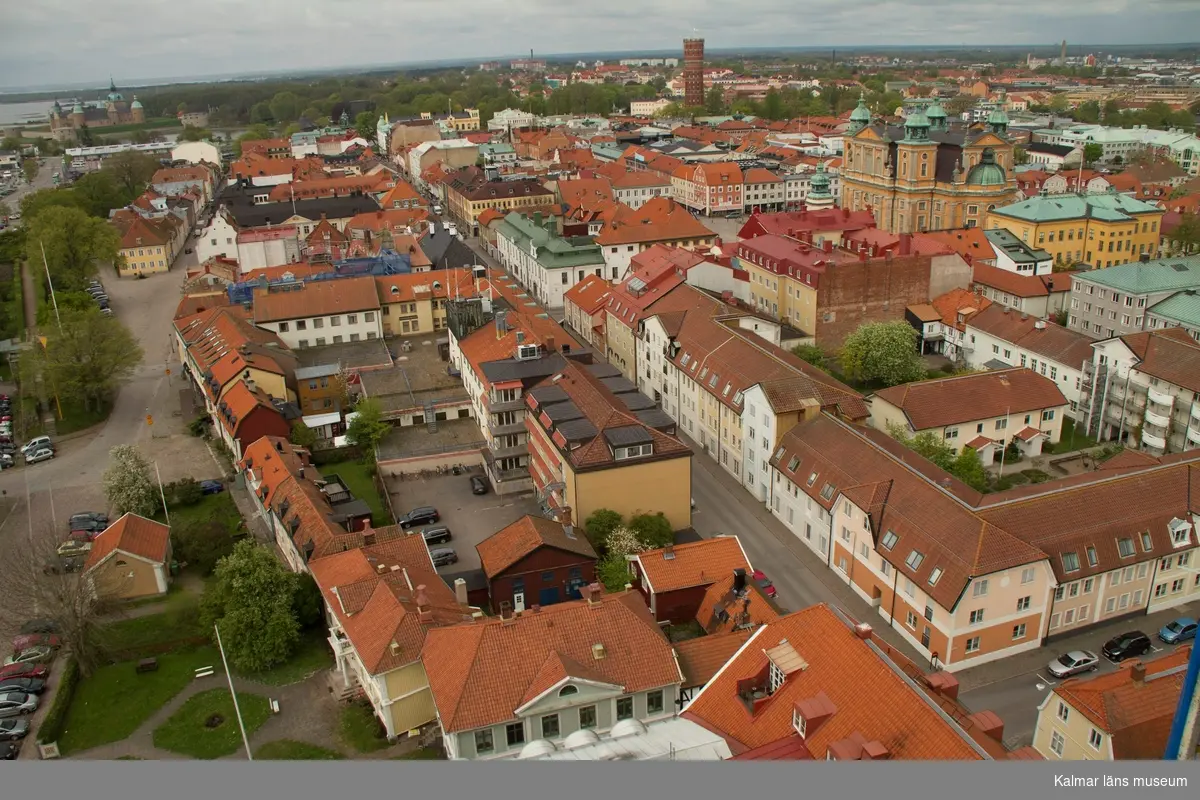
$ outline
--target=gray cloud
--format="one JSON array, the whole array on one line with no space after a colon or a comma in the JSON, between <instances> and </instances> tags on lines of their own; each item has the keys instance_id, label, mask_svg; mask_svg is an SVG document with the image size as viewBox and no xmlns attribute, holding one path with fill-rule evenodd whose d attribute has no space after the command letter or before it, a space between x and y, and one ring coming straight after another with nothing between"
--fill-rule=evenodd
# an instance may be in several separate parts
<instances>
[{"instance_id":1,"label":"gray cloud","mask_svg":"<svg viewBox=\"0 0 1200 800\"><path fill-rule=\"evenodd\" d=\"M839 47L882 45L1048 45L1061 40L1107 44L1171 43L1200 32L1200 4L1192 0L1014 0L993 8L961 0L755 0L738 4L723 0L656 0L647 4L616 0L591 6L571 5L555 0L298 0L203 0L194 3L171 0L44 0L8 4L0 51L0 86L99 83L111 72L119 82L221 74L399 63L445 58L484 59L528 52L551 53L680 49L680 40L696 29L711 48L796 46Z\"/></svg>"}]
</instances>

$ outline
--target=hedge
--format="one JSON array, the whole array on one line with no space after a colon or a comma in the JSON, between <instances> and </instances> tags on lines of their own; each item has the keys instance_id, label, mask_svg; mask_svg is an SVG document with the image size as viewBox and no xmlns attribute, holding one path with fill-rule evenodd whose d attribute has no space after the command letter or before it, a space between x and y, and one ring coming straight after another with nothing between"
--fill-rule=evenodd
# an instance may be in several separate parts
<instances>
[{"instance_id":1,"label":"hedge","mask_svg":"<svg viewBox=\"0 0 1200 800\"><path fill-rule=\"evenodd\" d=\"M38 741L42 744L54 743L62 735L66 717L80 679L79 664L72 655L67 661L59 677L58 688L54 701L49 711L44 718L38 733Z\"/></svg>"}]
</instances>

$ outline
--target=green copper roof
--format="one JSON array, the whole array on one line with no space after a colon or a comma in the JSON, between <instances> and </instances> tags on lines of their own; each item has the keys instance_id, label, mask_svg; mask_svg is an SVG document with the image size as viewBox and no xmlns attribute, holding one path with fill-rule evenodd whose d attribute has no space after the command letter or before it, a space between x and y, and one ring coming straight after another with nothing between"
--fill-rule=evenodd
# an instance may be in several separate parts
<instances>
[{"instance_id":1,"label":"green copper roof","mask_svg":"<svg viewBox=\"0 0 1200 800\"><path fill-rule=\"evenodd\" d=\"M912 128L929 127L930 123L928 118L921 110L917 109L912 112L904 121L905 128Z\"/></svg>"},{"instance_id":2,"label":"green copper roof","mask_svg":"<svg viewBox=\"0 0 1200 800\"><path fill-rule=\"evenodd\" d=\"M935 100L929 107L926 112L926 116L931 120L936 119L945 119L947 114L942 106Z\"/></svg>"},{"instance_id":3,"label":"green copper roof","mask_svg":"<svg viewBox=\"0 0 1200 800\"><path fill-rule=\"evenodd\" d=\"M871 116L868 108L864 99L860 98L856 107L852 112L849 119L853 122L861 122L869 124Z\"/></svg>"},{"instance_id":4,"label":"green copper roof","mask_svg":"<svg viewBox=\"0 0 1200 800\"><path fill-rule=\"evenodd\" d=\"M1161 213L1161 209L1127 195L1114 193L1084 195L1068 194L1039 195L995 210L990 213L1027 222L1050 222L1085 218L1087 216L1098 220L1114 222L1131 221L1136 214Z\"/></svg>"},{"instance_id":5,"label":"green copper roof","mask_svg":"<svg viewBox=\"0 0 1200 800\"><path fill-rule=\"evenodd\" d=\"M1192 289L1200 289L1200 255L1195 256L1165 258L1146 262L1133 262L1093 271L1075 274L1075 279L1089 282L1115 290L1133 294L1144 294Z\"/></svg>"},{"instance_id":6,"label":"green copper roof","mask_svg":"<svg viewBox=\"0 0 1200 800\"><path fill-rule=\"evenodd\" d=\"M1200 292L1195 289L1190 289L1179 292L1149 308L1149 312L1159 317L1177 322L1184 326L1192 328L1200 328Z\"/></svg>"},{"instance_id":7,"label":"green copper roof","mask_svg":"<svg viewBox=\"0 0 1200 800\"><path fill-rule=\"evenodd\" d=\"M994 151L990 148L985 148L982 154L980 163L971 168L967 177L967 185L990 186L1004 185L1007 180L1006 172L1003 167L996 163Z\"/></svg>"},{"instance_id":8,"label":"green copper roof","mask_svg":"<svg viewBox=\"0 0 1200 800\"><path fill-rule=\"evenodd\" d=\"M564 238L548 228L553 227L552 218L545 218L540 226L537 219L540 215L530 218L513 211L496 227L497 235L510 240L521 251L530 252L531 246L536 248L536 259L543 266L550 269L603 264L602 249L587 237Z\"/></svg>"},{"instance_id":9,"label":"green copper roof","mask_svg":"<svg viewBox=\"0 0 1200 800\"><path fill-rule=\"evenodd\" d=\"M1003 110L1002 108L996 108L990 112L987 118L988 124L1000 124L1007 125L1009 121L1007 114Z\"/></svg>"}]
</instances>

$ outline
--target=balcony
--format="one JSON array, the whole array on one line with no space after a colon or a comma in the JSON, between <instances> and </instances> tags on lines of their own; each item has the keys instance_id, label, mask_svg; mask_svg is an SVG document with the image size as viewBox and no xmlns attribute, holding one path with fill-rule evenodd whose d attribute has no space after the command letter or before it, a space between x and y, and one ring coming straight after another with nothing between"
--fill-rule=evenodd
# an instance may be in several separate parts
<instances>
[{"instance_id":1,"label":"balcony","mask_svg":"<svg viewBox=\"0 0 1200 800\"><path fill-rule=\"evenodd\" d=\"M494 459L516 458L528 456L529 450L527 443L523 443L513 446L502 446L495 444L489 446L490 453Z\"/></svg>"},{"instance_id":2,"label":"balcony","mask_svg":"<svg viewBox=\"0 0 1200 800\"><path fill-rule=\"evenodd\" d=\"M1142 443L1148 447L1159 450L1165 450L1166 442L1164 438L1155 435L1143 428L1142 435Z\"/></svg>"},{"instance_id":3,"label":"balcony","mask_svg":"<svg viewBox=\"0 0 1200 800\"><path fill-rule=\"evenodd\" d=\"M486 408L491 413L498 413L520 411L526 408L524 399L520 398L513 400L493 400L490 395L484 395Z\"/></svg>"},{"instance_id":4,"label":"balcony","mask_svg":"<svg viewBox=\"0 0 1200 800\"><path fill-rule=\"evenodd\" d=\"M1149 407L1144 411L1144 422L1157 428L1164 430L1170 428L1170 418L1157 413Z\"/></svg>"},{"instance_id":5,"label":"balcony","mask_svg":"<svg viewBox=\"0 0 1200 800\"><path fill-rule=\"evenodd\" d=\"M1174 403L1175 399L1173 395L1159 390L1152 386L1148 388L1148 395L1151 402L1167 408L1170 408Z\"/></svg>"},{"instance_id":6,"label":"balcony","mask_svg":"<svg viewBox=\"0 0 1200 800\"><path fill-rule=\"evenodd\" d=\"M1193 404L1190 413L1190 426L1200 429L1200 402Z\"/></svg>"},{"instance_id":7,"label":"balcony","mask_svg":"<svg viewBox=\"0 0 1200 800\"><path fill-rule=\"evenodd\" d=\"M521 434L527 433L524 421L502 424L489 422L488 427L488 432L493 436L499 436Z\"/></svg>"},{"instance_id":8,"label":"balcony","mask_svg":"<svg viewBox=\"0 0 1200 800\"><path fill-rule=\"evenodd\" d=\"M341 630L332 633L327 639L338 658L349 656L353 651L353 645Z\"/></svg>"},{"instance_id":9,"label":"balcony","mask_svg":"<svg viewBox=\"0 0 1200 800\"><path fill-rule=\"evenodd\" d=\"M1194 426L1187 429L1186 438L1190 446L1200 447L1200 426Z\"/></svg>"}]
</instances>

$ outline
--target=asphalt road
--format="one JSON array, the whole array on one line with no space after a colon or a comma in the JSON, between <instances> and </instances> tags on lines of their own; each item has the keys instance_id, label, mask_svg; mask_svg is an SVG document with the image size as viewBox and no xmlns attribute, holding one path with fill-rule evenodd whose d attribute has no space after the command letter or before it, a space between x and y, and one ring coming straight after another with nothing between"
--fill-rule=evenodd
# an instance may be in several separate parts
<instances>
[{"instance_id":1,"label":"asphalt road","mask_svg":"<svg viewBox=\"0 0 1200 800\"><path fill-rule=\"evenodd\" d=\"M23 178L14 193L4 198L0 198L0 202L6 204L11 212L17 213L20 209L20 203L23 198L32 192L53 187L53 175L56 171L61 172L61 157L42 158L39 173L32 185L25 184ZM19 220L14 224L20 224Z\"/></svg>"}]
</instances>

